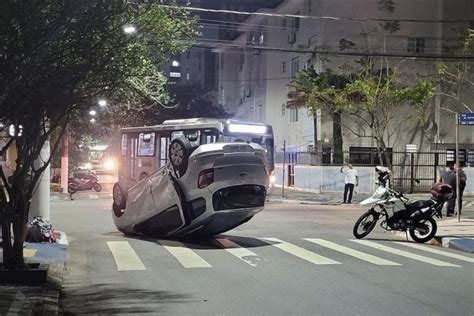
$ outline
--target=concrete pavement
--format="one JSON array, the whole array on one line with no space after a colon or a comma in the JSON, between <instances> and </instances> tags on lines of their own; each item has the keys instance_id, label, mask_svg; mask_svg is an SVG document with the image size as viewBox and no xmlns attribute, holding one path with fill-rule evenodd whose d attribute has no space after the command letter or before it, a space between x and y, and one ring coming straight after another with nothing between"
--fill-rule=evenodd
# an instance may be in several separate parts
<instances>
[{"instance_id":1,"label":"concrete pavement","mask_svg":"<svg viewBox=\"0 0 474 316\"><path fill-rule=\"evenodd\" d=\"M25 243L24 256L26 262L43 263L48 264L48 279L47 283L33 286L9 284L0 284L0 315L58 315L59 311L59 300L61 288L66 267L66 255L68 243L66 234L62 232L57 232L58 238L58 243ZM2 261L3 255L1 247L0 250L0 262Z\"/></svg>"},{"instance_id":2,"label":"concrete pavement","mask_svg":"<svg viewBox=\"0 0 474 316\"><path fill-rule=\"evenodd\" d=\"M444 217L442 220L438 220L438 229L436 237L433 242L447 248L451 248L467 252L474 253L474 195L463 197L463 206L461 219ZM275 187L267 197L270 202L278 203L318 205L342 205L342 194L338 192L328 192L320 193L297 190L290 188L286 188L283 192L281 187ZM352 204L344 204L345 206L364 209L364 207L359 205L360 201L364 200L370 196L369 194L355 193L353 199ZM425 194L406 194L407 197L414 200L422 200L429 199L430 193ZM400 232L404 236L406 235Z\"/></svg>"}]
</instances>

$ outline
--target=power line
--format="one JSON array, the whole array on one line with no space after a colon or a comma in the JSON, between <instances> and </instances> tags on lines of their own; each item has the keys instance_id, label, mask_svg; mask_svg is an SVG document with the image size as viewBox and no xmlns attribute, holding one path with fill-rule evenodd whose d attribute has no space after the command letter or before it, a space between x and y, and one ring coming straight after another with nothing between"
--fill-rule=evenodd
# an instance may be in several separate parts
<instances>
[{"instance_id":1,"label":"power line","mask_svg":"<svg viewBox=\"0 0 474 316\"><path fill-rule=\"evenodd\" d=\"M194 7L185 6L167 5L160 5L167 8L178 9L182 9L190 11L218 13L235 14L239 15L260 16L270 17L287 18L313 19L318 20L348 21L361 22L369 21L378 22L398 22L421 23L466 23L474 22L474 20L446 20L442 19L440 20L428 19L424 20L406 19L394 19L372 18L343 17L325 16L312 16L296 14L281 14L266 12L251 12L230 10L220 9L214 9Z\"/></svg>"},{"instance_id":2,"label":"power line","mask_svg":"<svg viewBox=\"0 0 474 316\"><path fill-rule=\"evenodd\" d=\"M448 60L463 60L470 61L474 60L474 56L453 56L443 55L425 54L417 56L404 54L390 53L363 52L341 51L334 51L315 49L316 50L302 49L295 49L275 47L264 47L260 46L256 47L249 47L245 45L233 44L228 43L211 46L205 42L196 41L196 42L193 46L209 48L211 49L222 48L232 49L241 51L244 50L249 50L270 51L287 53L310 54L333 55L364 57L386 57L397 58L418 59L441 60L439 59Z\"/></svg>"}]
</instances>

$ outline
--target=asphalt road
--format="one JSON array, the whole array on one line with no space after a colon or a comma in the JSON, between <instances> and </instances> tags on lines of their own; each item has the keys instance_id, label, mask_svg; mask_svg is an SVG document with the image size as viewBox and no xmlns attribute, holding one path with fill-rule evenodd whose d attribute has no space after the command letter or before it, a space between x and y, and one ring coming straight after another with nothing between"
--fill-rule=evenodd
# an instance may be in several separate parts
<instances>
[{"instance_id":1,"label":"asphalt road","mask_svg":"<svg viewBox=\"0 0 474 316\"><path fill-rule=\"evenodd\" d=\"M79 194L74 201L56 201L52 203L52 221L57 229L67 232L70 244L68 252L68 270L65 277L62 307L65 314L97 314L210 315L474 315L474 256L464 253L427 245L422 250L411 248L396 235L384 232L379 228L365 240L372 243L360 244L352 241L352 225L364 209L353 207L268 204L265 211L255 216L250 222L221 236L204 241L179 243L159 240L149 240L127 237L116 231L110 213L111 200L107 198L92 199L86 194ZM434 254L426 250L442 251Z\"/></svg>"}]
</instances>

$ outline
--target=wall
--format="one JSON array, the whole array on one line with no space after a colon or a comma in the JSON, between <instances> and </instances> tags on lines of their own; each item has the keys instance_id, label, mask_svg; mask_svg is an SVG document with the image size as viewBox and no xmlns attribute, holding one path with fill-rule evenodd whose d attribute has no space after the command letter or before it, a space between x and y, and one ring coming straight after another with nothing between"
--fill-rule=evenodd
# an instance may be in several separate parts
<instances>
[{"instance_id":1,"label":"wall","mask_svg":"<svg viewBox=\"0 0 474 316\"><path fill-rule=\"evenodd\" d=\"M295 183L294 188L319 192L343 192L344 188L344 175L340 171L340 167L324 166L295 166ZM375 182L377 178L374 167L356 167L359 174L359 181L358 192L363 193L370 193L375 191L376 187ZM470 167L471 168L464 168L467 178L467 184L464 195L469 195L474 194L474 168ZM282 164L276 164L275 167L276 185L282 185ZM285 176L285 187L288 183L288 166L285 166L286 171Z\"/></svg>"}]
</instances>

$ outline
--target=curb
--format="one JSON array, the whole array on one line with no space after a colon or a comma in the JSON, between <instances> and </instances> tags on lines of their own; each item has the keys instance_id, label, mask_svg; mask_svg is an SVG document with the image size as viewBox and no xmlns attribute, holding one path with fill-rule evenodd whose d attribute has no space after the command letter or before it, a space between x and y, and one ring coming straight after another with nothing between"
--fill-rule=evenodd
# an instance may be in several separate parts
<instances>
[{"instance_id":1,"label":"curb","mask_svg":"<svg viewBox=\"0 0 474 316\"><path fill-rule=\"evenodd\" d=\"M304 205L322 205L335 206L339 206L344 205L342 206L349 207L360 206L358 202L355 202L351 204L342 204L341 202L321 201L309 201L292 199L274 198L267 198L266 202L273 203L289 204Z\"/></svg>"},{"instance_id":2,"label":"curb","mask_svg":"<svg viewBox=\"0 0 474 316\"><path fill-rule=\"evenodd\" d=\"M449 237L442 237L441 240L442 247L454 249L461 251L470 253L474 253L474 238L469 238Z\"/></svg>"}]
</instances>

